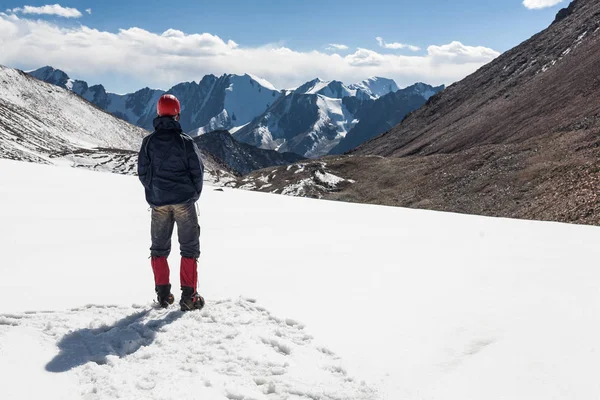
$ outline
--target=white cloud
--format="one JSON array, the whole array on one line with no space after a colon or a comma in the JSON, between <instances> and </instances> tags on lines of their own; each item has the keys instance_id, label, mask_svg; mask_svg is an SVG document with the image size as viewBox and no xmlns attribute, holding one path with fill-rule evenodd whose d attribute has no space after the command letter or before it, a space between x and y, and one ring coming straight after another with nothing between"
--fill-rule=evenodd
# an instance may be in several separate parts
<instances>
[{"instance_id":1,"label":"white cloud","mask_svg":"<svg viewBox=\"0 0 600 400\"><path fill-rule=\"evenodd\" d=\"M385 56L374 51L362 48L359 48L355 53L347 56L345 58L349 65L356 67L362 67L366 66L373 67L377 67L383 65L385 62Z\"/></svg>"},{"instance_id":2,"label":"white cloud","mask_svg":"<svg viewBox=\"0 0 600 400\"><path fill-rule=\"evenodd\" d=\"M280 88L294 87L318 76L328 80L335 79L350 83L361 81L369 76L383 76L395 79L402 87L418 81L424 81L432 84L451 83L461 79L497 56L499 52L483 47L472 47L456 42L441 46L429 46L427 54L414 55L382 54L362 47L347 56L319 51L295 51L280 44L246 47L231 40L225 40L209 33L188 34L172 28L159 35L139 28L123 29L115 33L90 28L86 26L62 27L52 22L28 19L0 13L0 63L24 69L34 69L44 65L51 65L66 71L75 78L87 79L91 84L98 82L96 77L105 74L119 77L119 81L142 81L149 86L167 88L181 81L199 80L204 74L248 73L265 78ZM139 87L108 87L109 90L121 92L133 90Z\"/></svg>"},{"instance_id":3,"label":"white cloud","mask_svg":"<svg viewBox=\"0 0 600 400\"><path fill-rule=\"evenodd\" d=\"M85 10L85 12L91 15L92 14L92 10L93 9L89 8Z\"/></svg>"},{"instance_id":4,"label":"white cloud","mask_svg":"<svg viewBox=\"0 0 600 400\"><path fill-rule=\"evenodd\" d=\"M433 62L441 64L446 63L459 64L480 63L484 63L499 56L501 54L494 50L482 46L476 47L466 46L457 41L453 41L452 43L441 46L428 46L428 55Z\"/></svg>"},{"instance_id":5,"label":"white cloud","mask_svg":"<svg viewBox=\"0 0 600 400\"><path fill-rule=\"evenodd\" d=\"M74 8L63 7L58 4L48 5L37 7L31 6L27 6L6 10L12 13L17 13L39 15L54 15L63 17L68 18L77 18L82 17L82 13L78 10ZM90 11L91 14L91 8Z\"/></svg>"},{"instance_id":6,"label":"white cloud","mask_svg":"<svg viewBox=\"0 0 600 400\"><path fill-rule=\"evenodd\" d=\"M524 6L529 9L541 9L551 7L556 5L564 1L565 0L524 0L523 3Z\"/></svg>"},{"instance_id":7,"label":"white cloud","mask_svg":"<svg viewBox=\"0 0 600 400\"><path fill-rule=\"evenodd\" d=\"M350 48L346 45L342 44L329 44L329 45L326 49L331 51L342 50L347 50Z\"/></svg>"},{"instance_id":8,"label":"white cloud","mask_svg":"<svg viewBox=\"0 0 600 400\"><path fill-rule=\"evenodd\" d=\"M416 52L421 50L420 47L396 42L390 43L385 42L383 38L381 37L376 37L377 42L378 42L380 47L388 49L395 49L393 50L402 49L408 49L412 51Z\"/></svg>"}]
</instances>

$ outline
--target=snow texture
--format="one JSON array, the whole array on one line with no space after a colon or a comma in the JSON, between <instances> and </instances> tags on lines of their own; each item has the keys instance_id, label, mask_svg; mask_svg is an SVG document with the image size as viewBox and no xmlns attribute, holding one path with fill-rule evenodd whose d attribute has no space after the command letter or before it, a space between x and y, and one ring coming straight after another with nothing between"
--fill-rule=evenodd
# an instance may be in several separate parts
<instances>
[{"instance_id":1,"label":"snow texture","mask_svg":"<svg viewBox=\"0 0 600 400\"><path fill-rule=\"evenodd\" d=\"M90 399L139 398L258 399L429 399L433 400L588 399L600 398L598 344L600 333L599 227L512 220L315 200L228 189L214 192L208 184L199 203L203 253L200 262L200 291L209 301L204 314L183 314L149 309L154 287L148 262L149 218L140 183L134 177L0 160L0 239L3 244L3 261L0 265L0 371L3 399ZM170 259L172 268L180 262L175 248ZM178 287L178 274L174 272L173 287Z\"/></svg>"},{"instance_id":2,"label":"snow texture","mask_svg":"<svg viewBox=\"0 0 600 400\"><path fill-rule=\"evenodd\" d=\"M25 387L15 379L3 384L3 394L12 399L41 395L45 398L63 398L68 389L70 398L112 399L117 398L139 399L144 398L169 399L183 398L206 399L262 399L315 398L330 400L342 398L376 399L376 391L349 376L341 365L339 357L313 344L313 338L302 325L290 319L279 319L251 300L239 299L210 302L202 313L187 313L156 309L146 306L84 306L58 312L9 314L0 317L0 334L12 344L4 352L0 366L23 365L21 351L41 353L47 356L31 362L30 377L36 379L36 385ZM61 374L69 378L56 393L47 378ZM43 385L37 385L38 375Z\"/></svg>"},{"instance_id":3,"label":"snow texture","mask_svg":"<svg viewBox=\"0 0 600 400\"><path fill-rule=\"evenodd\" d=\"M317 101L319 116L313 127L314 136L314 144L309 150L305 152L304 156L309 157L317 157L326 154L342 140L354 125L355 118L346 108L342 103L342 100L324 96L318 94ZM318 134L322 131L328 130L336 132L336 135L331 139L326 135Z\"/></svg>"}]
</instances>

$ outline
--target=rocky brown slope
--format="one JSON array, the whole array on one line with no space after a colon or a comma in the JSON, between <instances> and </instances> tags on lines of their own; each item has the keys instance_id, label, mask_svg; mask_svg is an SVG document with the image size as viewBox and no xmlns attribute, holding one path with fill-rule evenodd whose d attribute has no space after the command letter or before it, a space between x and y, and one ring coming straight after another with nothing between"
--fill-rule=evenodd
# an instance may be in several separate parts
<instances>
[{"instance_id":1,"label":"rocky brown slope","mask_svg":"<svg viewBox=\"0 0 600 400\"><path fill-rule=\"evenodd\" d=\"M600 60L599 46L600 2L592 0L577 0L570 5L572 13L536 36L504 54L475 73L430 99L426 106L414 113L401 124L380 137L362 146L355 154L372 154L390 156L424 155L446 153L454 153L480 145L518 143L542 136L551 136L555 133L567 134L589 127L600 111L600 78L597 67Z\"/></svg>"}]
</instances>

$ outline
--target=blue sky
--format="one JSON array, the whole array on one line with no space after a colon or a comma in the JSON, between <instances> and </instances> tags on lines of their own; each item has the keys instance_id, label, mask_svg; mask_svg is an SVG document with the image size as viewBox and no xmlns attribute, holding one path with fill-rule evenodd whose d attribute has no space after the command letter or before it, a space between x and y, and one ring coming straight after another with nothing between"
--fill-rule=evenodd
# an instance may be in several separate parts
<instances>
[{"instance_id":1,"label":"blue sky","mask_svg":"<svg viewBox=\"0 0 600 400\"><path fill-rule=\"evenodd\" d=\"M373 74L384 73L405 85L412 80L424 80L434 84L448 83L461 78L500 53L513 47L549 25L560 7L566 6L566 2L539 9L530 9L520 0L450 2L437 0L405 1L379 0L295 0L211 1L200 0L171 2L151 0L60 1L61 9L78 9L81 15L71 18L63 16L23 12L25 6L42 7L48 2L5 0L4 27L0 24L0 43L15 43L15 30L35 33L16 37L21 46L0 57L0 63L26 69L48 64L63 68L74 77L105 84L111 90L123 92L142 86L166 86L181 80L198 80L203 73L246 72L265 77L280 87L295 86L311 76L320 76L325 79L358 80ZM137 31L115 39L121 30L135 28L160 36L167 30L182 31L170 38L177 50L165 42L158 52L152 45L157 39ZM206 39L212 43L205 52L190 54L188 50ZM530 8L551 5L560 0L526 0ZM116 51L106 43L98 50L103 33L114 35ZM334 50L329 44L345 45L349 48ZM39 55L32 56L27 46L34 46ZM152 65L144 68L136 63L136 59ZM32 36L45 37L32 45ZM77 60L89 50L88 60ZM310 63L311 54L316 61L312 72ZM55 30L51 33L43 33L49 26ZM473 58L469 60L460 57L467 53ZM443 47L458 42L463 46ZM130 53L141 51L137 58ZM197 34L210 34L201 39ZM10 22L19 28L7 27ZM183 60L185 67L175 63ZM287 58L286 50L293 52ZM266 47L272 51L265 55ZM160 75L157 70L168 71Z\"/></svg>"}]
</instances>

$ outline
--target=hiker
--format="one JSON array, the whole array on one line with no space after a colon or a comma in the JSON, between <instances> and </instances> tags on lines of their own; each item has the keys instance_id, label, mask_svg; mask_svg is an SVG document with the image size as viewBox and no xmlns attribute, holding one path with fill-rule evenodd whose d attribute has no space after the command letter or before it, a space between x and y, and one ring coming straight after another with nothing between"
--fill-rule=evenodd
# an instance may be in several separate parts
<instances>
[{"instance_id":1,"label":"hiker","mask_svg":"<svg viewBox=\"0 0 600 400\"><path fill-rule=\"evenodd\" d=\"M182 293L180 303L181 311L201 310L206 301L197 293L198 275L198 259L200 255L200 229L195 205L202 191L204 166L198 149L192 138L184 133L179 122L181 109L180 101L174 95L164 94L157 103L157 116L153 122L155 131L143 139L138 161L138 175L145 189L146 200L152 208L151 225L151 264L155 281L155 289L159 306L165 308L174 303L174 297L171 292L170 271L167 259L171 251L171 237L176 223L181 253L180 280Z\"/></svg>"}]
</instances>

